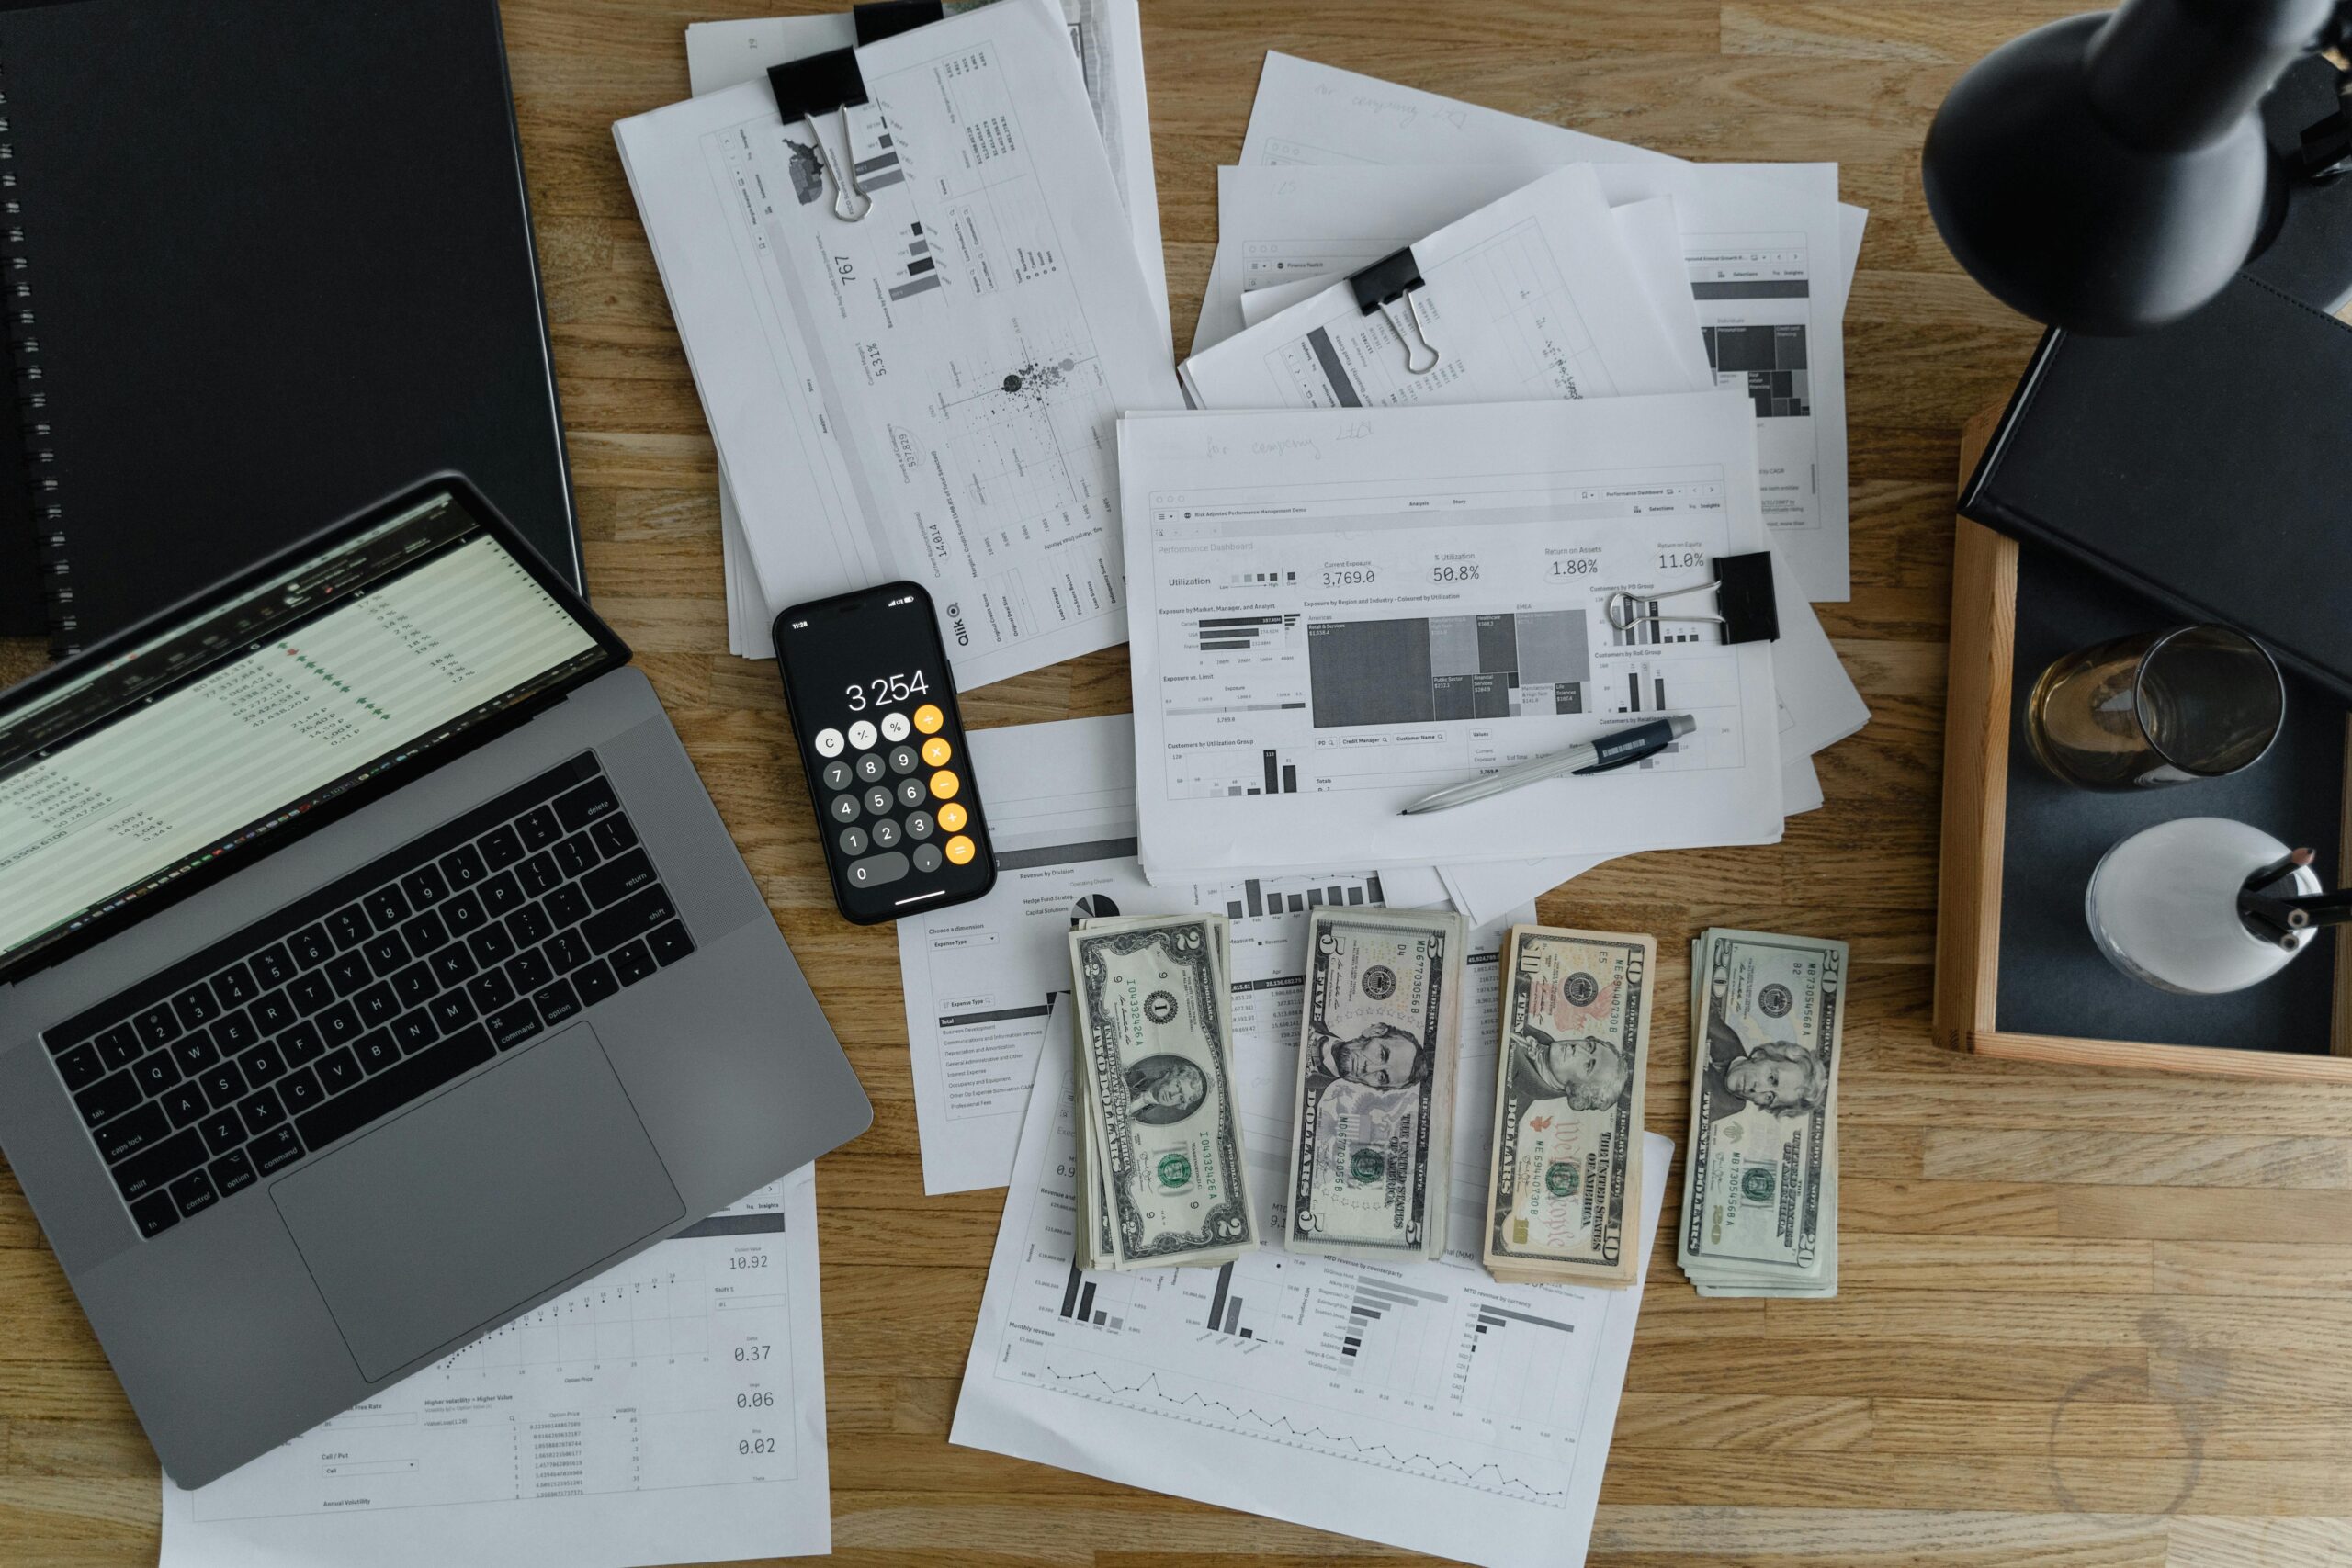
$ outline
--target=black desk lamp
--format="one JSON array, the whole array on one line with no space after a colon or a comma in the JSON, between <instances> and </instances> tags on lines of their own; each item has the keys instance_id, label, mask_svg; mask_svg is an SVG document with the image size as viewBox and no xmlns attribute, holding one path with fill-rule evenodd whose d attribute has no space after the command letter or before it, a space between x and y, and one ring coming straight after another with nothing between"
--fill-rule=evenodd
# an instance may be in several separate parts
<instances>
[{"instance_id":1,"label":"black desk lamp","mask_svg":"<svg viewBox=\"0 0 2352 1568\"><path fill-rule=\"evenodd\" d=\"M1990 292L2021 312L2050 324L2099 336L2141 333L2180 319L2212 298L2278 229L2294 182L2333 177L2351 150L2341 105L2306 131L2288 161L2265 142L2262 99L2301 55L2342 41L2337 0L2127 0L2117 11L2064 19L2011 40L1973 66L1947 96L1927 137L1921 167L1928 206L1955 259Z\"/></svg>"}]
</instances>

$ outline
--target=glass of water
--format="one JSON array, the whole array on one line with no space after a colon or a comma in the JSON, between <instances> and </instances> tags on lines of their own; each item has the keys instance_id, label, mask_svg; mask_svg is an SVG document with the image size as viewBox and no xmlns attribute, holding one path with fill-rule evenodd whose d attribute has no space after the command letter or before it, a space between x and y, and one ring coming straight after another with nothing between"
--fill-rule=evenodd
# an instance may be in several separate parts
<instances>
[{"instance_id":1,"label":"glass of water","mask_svg":"<svg viewBox=\"0 0 2352 1568\"><path fill-rule=\"evenodd\" d=\"M2222 625L2196 625L2108 641L2061 658L2042 672L2029 700L2025 725L2031 751L2046 769L2065 784L2089 790L2126 791L2222 776L2248 767L2266 753L2282 726L2285 703L2284 680L2269 653L2247 636Z\"/></svg>"}]
</instances>

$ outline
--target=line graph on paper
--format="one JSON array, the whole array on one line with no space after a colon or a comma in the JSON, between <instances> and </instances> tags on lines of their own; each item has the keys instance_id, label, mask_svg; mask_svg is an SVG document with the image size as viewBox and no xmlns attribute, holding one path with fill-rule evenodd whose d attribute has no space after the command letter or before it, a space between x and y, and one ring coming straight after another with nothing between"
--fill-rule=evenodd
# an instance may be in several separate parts
<instances>
[{"instance_id":1,"label":"line graph on paper","mask_svg":"<svg viewBox=\"0 0 2352 1568\"><path fill-rule=\"evenodd\" d=\"M1051 1175L1034 1207L998 1378L1179 1427L1201 1427L1555 1510L1568 1506L1583 1387L1599 1341L1569 1297L1494 1286L1470 1263L1406 1270L1262 1248L1226 1267L1114 1275L1072 1268L1074 1203ZM1268 1166L1251 1172L1261 1194L1280 1191L1283 1174Z\"/></svg>"}]
</instances>

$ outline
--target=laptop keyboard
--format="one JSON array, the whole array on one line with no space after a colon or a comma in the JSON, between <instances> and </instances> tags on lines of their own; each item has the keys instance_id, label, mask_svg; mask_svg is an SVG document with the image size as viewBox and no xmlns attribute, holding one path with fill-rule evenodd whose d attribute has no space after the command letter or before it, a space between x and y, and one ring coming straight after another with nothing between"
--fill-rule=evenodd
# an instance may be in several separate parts
<instances>
[{"instance_id":1,"label":"laptop keyboard","mask_svg":"<svg viewBox=\"0 0 2352 1568\"><path fill-rule=\"evenodd\" d=\"M367 1126L692 953L695 948L616 795L592 754L583 753L46 1033L52 1059L142 1236L151 1238L273 1173Z\"/></svg>"}]
</instances>

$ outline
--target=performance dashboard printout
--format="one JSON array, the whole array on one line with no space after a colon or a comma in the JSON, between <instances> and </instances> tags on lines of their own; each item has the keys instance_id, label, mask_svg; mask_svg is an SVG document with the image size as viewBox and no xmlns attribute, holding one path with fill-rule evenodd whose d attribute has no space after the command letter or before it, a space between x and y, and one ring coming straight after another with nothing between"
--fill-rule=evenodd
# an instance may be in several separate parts
<instances>
[{"instance_id":1,"label":"performance dashboard printout","mask_svg":"<svg viewBox=\"0 0 2352 1568\"><path fill-rule=\"evenodd\" d=\"M901 576L931 590L959 684L972 688L1125 639L1114 423L1121 411L1179 408L1182 400L1060 11L1047 0L1002 0L856 51L870 102L848 111L852 158L873 208L856 223L834 216L831 180L803 121L781 121L769 85L754 81L618 123L616 135L767 603L783 604ZM839 139L839 116L820 116L824 135Z\"/></svg>"},{"instance_id":2,"label":"performance dashboard printout","mask_svg":"<svg viewBox=\"0 0 2352 1568\"><path fill-rule=\"evenodd\" d=\"M1477 1263L1492 1095L1466 1092L1493 1079L1496 1033L1465 1021L1455 1149L1474 1151L1479 1165L1454 1165L1453 1249L1441 1260L1383 1265L1287 1252L1271 1244L1223 1267L1110 1274L1076 1267L1069 1053L1050 1052L1039 1070L960 1393L950 1440L1137 1486L1495 1568L1562 1568L1583 1561L1641 1300L1642 1283L1622 1291L1497 1284ZM1272 1210L1285 1190L1289 1070L1277 1061L1259 1075L1286 1085L1279 1103L1245 1089L1244 1140L1266 1235L1281 1234ZM1673 1144L1645 1134L1640 1230L1645 1275L1655 1238Z\"/></svg>"},{"instance_id":3,"label":"performance dashboard printout","mask_svg":"<svg viewBox=\"0 0 2352 1568\"><path fill-rule=\"evenodd\" d=\"M1122 421L1122 469L1131 516L1128 564L1141 854L1153 881L1323 863L1419 864L1611 854L1634 850L1776 841L1783 822L1772 644L1722 645L1710 626L1613 626L1604 605L1620 590L1643 598L1712 579L1714 558L1767 547L1755 498L1753 422L1746 399L1723 390L1584 401L1156 416ZM1454 810L1401 818L1421 794L1674 713L1692 716L1697 729L1644 762L1600 776L1551 779Z\"/></svg>"},{"instance_id":4,"label":"performance dashboard printout","mask_svg":"<svg viewBox=\"0 0 2352 1568\"><path fill-rule=\"evenodd\" d=\"M1847 236L1860 227L1859 209L1826 223L1807 192L1815 174L1761 175L1762 165L1744 165L1744 174L1793 182L1787 211L1757 226L1684 222L1689 272L1720 383L1747 391L1759 413L1759 448L1768 474L1763 499L1777 547L1799 571L1808 598L1843 601L1850 596L1846 417L1842 370ZM1665 168L1679 163L1663 154L1269 51L1239 161L1243 164L1656 164Z\"/></svg>"},{"instance_id":5,"label":"performance dashboard printout","mask_svg":"<svg viewBox=\"0 0 2352 1568\"><path fill-rule=\"evenodd\" d=\"M1038 1055L1046 1043L1049 998L1072 987L1068 934L1076 920L1121 915L1219 910L1230 919L1233 1008L1237 1036L1284 1040L1295 1036L1306 964L1304 932L1312 908L1387 903L1381 874L1366 871L1295 872L1156 886L1146 881L1136 856L1132 719L1121 715L974 731L968 736L976 770L991 781L989 805L999 881L984 899L900 919L898 936L926 1193L1001 1187L1010 1178ZM1532 905L1497 909L1496 919L1534 920ZM1499 926L1484 947L1489 956L1499 947ZM1478 974L1491 990L1492 963Z\"/></svg>"},{"instance_id":6,"label":"performance dashboard printout","mask_svg":"<svg viewBox=\"0 0 2352 1568\"><path fill-rule=\"evenodd\" d=\"M830 1552L831 1536L813 1166L799 1170L209 1485L190 1493L164 1479L161 1568L600 1568Z\"/></svg>"},{"instance_id":7,"label":"performance dashboard printout","mask_svg":"<svg viewBox=\"0 0 2352 1568\"><path fill-rule=\"evenodd\" d=\"M1180 372L1197 406L1221 408L1394 406L1435 400L1494 402L1683 390L1705 383L1706 366L1676 347L1641 281L1592 168L1575 164L1555 171L1411 243L1419 283L1409 299L1437 359L1427 372L1412 371L1400 329L1385 311L1363 312L1351 289L1334 285L1272 322L1247 331L1185 362Z\"/></svg>"},{"instance_id":8,"label":"performance dashboard printout","mask_svg":"<svg viewBox=\"0 0 2352 1568\"><path fill-rule=\"evenodd\" d=\"M1169 329L1169 312L1155 172L1153 167L1137 0L1060 0L1070 39L1133 231L1136 249L1163 333ZM856 31L852 13L842 12L695 23L684 29L691 93L697 96L764 77L770 66L856 45ZM737 507L722 475L719 498L721 527L725 547L730 651L746 658L773 658L772 621L786 602L769 605L749 553Z\"/></svg>"}]
</instances>

